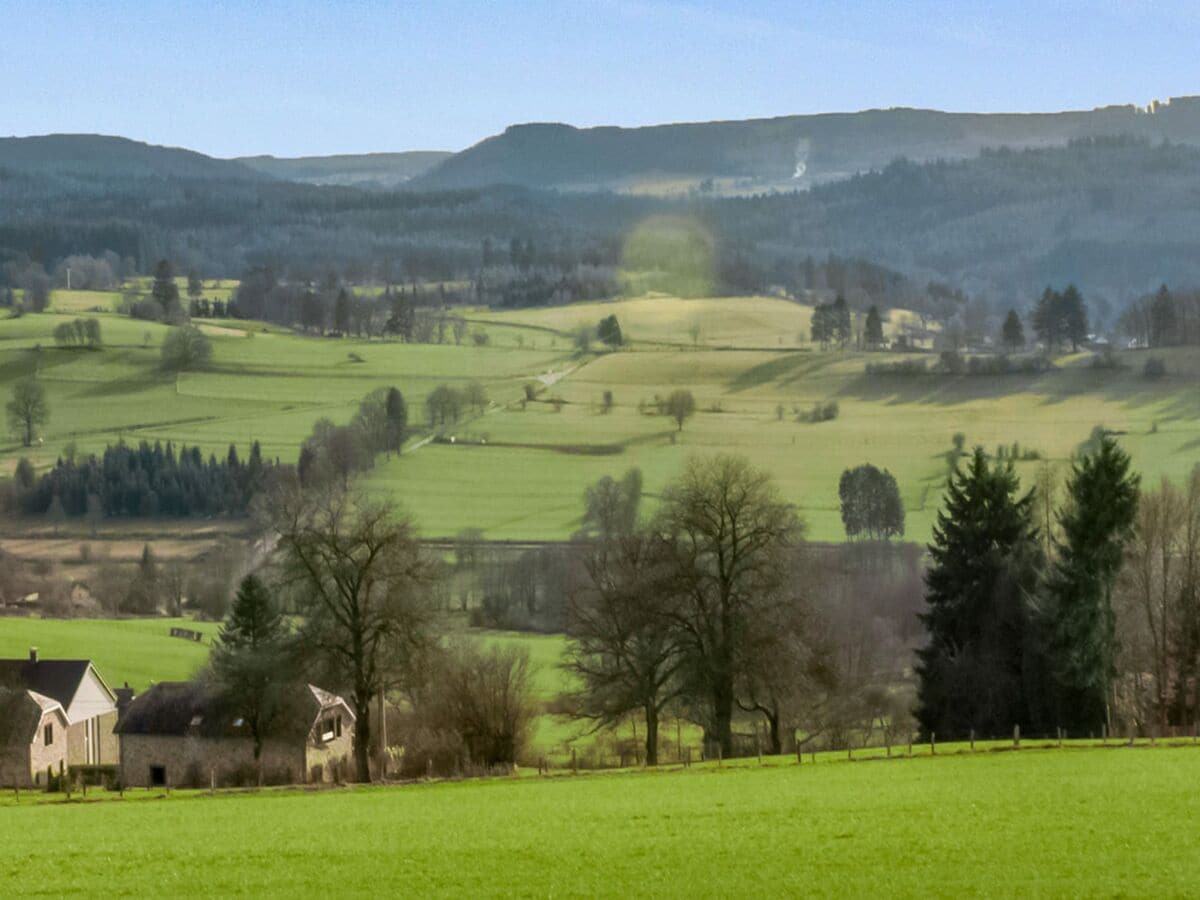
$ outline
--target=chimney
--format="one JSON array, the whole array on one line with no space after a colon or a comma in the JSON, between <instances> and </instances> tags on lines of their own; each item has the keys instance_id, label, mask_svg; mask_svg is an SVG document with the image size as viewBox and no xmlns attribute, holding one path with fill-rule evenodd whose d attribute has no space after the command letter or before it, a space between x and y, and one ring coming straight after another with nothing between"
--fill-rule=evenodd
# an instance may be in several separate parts
<instances>
[{"instance_id":1,"label":"chimney","mask_svg":"<svg viewBox=\"0 0 1200 900\"><path fill-rule=\"evenodd\" d=\"M30 647L29 652L29 662L35 664L38 662L38 647Z\"/></svg>"},{"instance_id":2,"label":"chimney","mask_svg":"<svg viewBox=\"0 0 1200 900\"><path fill-rule=\"evenodd\" d=\"M122 718L126 709L130 704L134 696L134 690L129 687L127 680L122 687L116 688L114 692L117 699L117 712L118 722Z\"/></svg>"}]
</instances>

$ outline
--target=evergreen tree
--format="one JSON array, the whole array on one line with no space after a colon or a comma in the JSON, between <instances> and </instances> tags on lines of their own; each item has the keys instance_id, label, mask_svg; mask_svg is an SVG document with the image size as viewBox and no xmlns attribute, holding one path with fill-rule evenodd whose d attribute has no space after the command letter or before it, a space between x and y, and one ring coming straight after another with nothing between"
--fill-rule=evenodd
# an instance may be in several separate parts
<instances>
[{"instance_id":1,"label":"evergreen tree","mask_svg":"<svg viewBox=\"0 0 1200 900\"><path fill-rule=\"evenodd\" d=\"M203 290L202 282L198 272L192 270L188 272L187 281L187 294L189 298L195 300L201 297Z\"/></svg>"},{"instance_id":2,"label":"evergreen tree","mask_svg":"<svg viewBox=\"0 0 1200 900\"><path fill-rule=\"evenodd\" d=\"M282 704L283 692L289 680L292 656L291 630L263 582L254 575L248 575L241 583L214 647L211 662L213 675L232 710L241 718L254 741L254 758L259 761L263 745Z\"/></svg>"},{"instance_id":3,"label":"evergreen tree","mask_svg":"<svg viewBox=\"0 0 1200 900\"><path fill-rule=\"evenodd\" d=\"M160 587L160 579L157 561L149 544L145 544L136 574L130 586L128 595L125 599L123 611L143 615L152 615L157 613Z\"/></svg>"},{"instance_id":4,"label":"evergreen tree","mask_svg":"<svg viewBox=\"0 0 1200 900\"><path fill-rule=\"evenodd\" d=\"M1033 495L1018 496L1019 483L1011 462L991 468L982 448L977 448L965 470L956 469L948 484L944 510L939 512L929 550L932 560L926 576L928 611L921 616L929 631L929 644L918 651L918 718L925 733L935 732L948 738L964 736L972 729L982 736L1009 733L1015 723L1027 727L1029 715L1026 694L1025 660L1030 636L1027 596L1035 589L1041 557L1032 518Z\"/></svg>"},{"instance_id":5,"label":"evergreen tree","mask_svg":"<svg viewBox=\"0 0 1200 900\"><path fill-rule=\"evenodd\" d=\"M844 349L850 339L852 332L852 325L850 312L846 300L839 293L832 306L832 338Z\"/></svg>"},{"instance_id":6,"label":"evergreen tree","mask_svg":"<svg viewBox=\"0 0 1200 900\"><path fill-rule=\"evenodd\" d=\"M597 329L597 337L603 342L611 347L617 347L623 345L623 334L616 315L614 314L600 320Z\"/></svg>"},{"instance_id":7,"label":"evergreen tree","mask_svg":"<svg viewBox=\"0 0 1200 900\"><path fill-rule=\"evenodd\" d=\"M876 305L872 305L867 312L864 335L864 342L866 349L871 350L884 346L885 342L882 325L882 320Z\"/></svg>"},{"instance_id":8,"label":"evergreen tree","mask_svg":"<svg viewBox=\"0 0 1200 900\"><path fill-rule=\"evenodd\" d=\"M389 387L385 402L385 410L388 429L388 449L398 451L404 442L408 415L406 403L400 391L394 387Z\"/></svg>"},{"instance_id":9,"label":"evergreen tree","mask_svg":"<svg viewBox=\"0 0 1200 900\"><path fill-rule=\"evenodd\" d=\"M345 288L340 288L337 293L334 306L334 326L336 331L343 335L349 334L351 327L351 320L352 304L350 294Z\"/></svg>"},{"instance_id":10,"label":"evergreen tree","mask_svg":"<svg viewBox=\"0 0 1200 900\"><path fill-rule=\"evenodd\" d=\"M174 279L174 272L171 264L167 259L162 259L157 263L151 292L154 300L158 302L163 311L164 317L168 317L173 308L177 307L179 303L179 291Z\"/></svg>"},{"instance_id":11,"label":"evergreen tree","mask_svg":"<svg viewBox=\"0 0 1200 900\"><path fill-rule=\"evenodd\" d=\"M1033 328L1039 339L1044 345L1047 352L1052 352L1056 349L1062 338L1062 329L1059 314L1059 294L1047 285L1032 314L1032 322Z\"/></svg>"},{"instance_id":12,"label":"evergreen tree","mask_svg":"<svg viewBox=\"0 0 1200 900\"><path fill-rule=\"evenodd\" d=\"M1073 351L1077 351L1080 344L1087 340L1088 334L1088 318L1086 305L1082 296L1074 284L1070 284L1059 297L1059 313L1061 318L1064 337L1071 342Z\"/></svg>"},{"instance_id":13,"label":"evergreen tree","mask_svg":"<svg viewBox=\"0 0 1200 900\"><path fill-rule=\"evenodd\" d=\"M1005 347L1011 352L1015 352L1021 349L1025 343L1024 329L1020 318L1016 310L1010 309L1002 327L1002 340Z\"/></svg>"},{"instance_id":14,"label":"evergreen tree","mask_svg":"<svg viewBox=\"0 0 1200 900\"><path fill-rule=\"evenodd\" d=\"M1110 435L1104 434L1095 450L1076 461L1068 485L1068 505L1059 517L1063 538L1056 542L1057 557L1047 582L1044 616L1046 660L1053 678L1054 706L1048 712L1058 720L1054 723L1077 733L1099 731L1102 725L1111 724L1110 690L1115 671L1116 639L1112 592L1132 530L1138 505L1139 477L1130 471L1130 458Z\"/></svg>"}]
</instances>

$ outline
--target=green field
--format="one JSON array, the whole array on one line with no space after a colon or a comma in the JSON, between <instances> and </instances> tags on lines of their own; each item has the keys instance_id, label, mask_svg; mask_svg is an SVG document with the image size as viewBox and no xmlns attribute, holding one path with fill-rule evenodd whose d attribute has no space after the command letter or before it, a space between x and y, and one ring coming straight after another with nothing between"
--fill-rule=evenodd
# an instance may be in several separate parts
<instances>
[{"instance_id":1,"label":"green field","mask_svg":"<svg viewBox=\"0 0 1200 900\"><path fill-rule=\"evenodd\" d=\"M1200 749L1172 749L1072 749L950 755L853 764L825 758L813 766L779 758L764 766L695 767L689 771L529 778L308 792L296 790L210 796L185 792L154 802L149 791L85 805L2 799L0 895L121 893L137 895L282 896L312 895L565 896L1187 896L1193 894L1200 839L1195 825L1194 788L1200 777Z\"/></svg>"},{"instance_id":2,"label":"green field","mask_svg":"<svg viewBox=\"0 0 1200 900\"><path fill-rule=\"evenodd\" d=\"M0 617L0 658L23 658L31 647L37 647L42 658L91 659L111 688L127 682L137 691L145 690L152 682L187 680L207 661L210 645L170 637L170 627L179 626L203 632L210 637L219 632L219 625L183 619L85 619L63 620L11 617Z\"/></svg>"},{"instance_id":3,"label":"green field","mask_svg":"<svg viewBox=\"0 0 1200 900\"><path fill-rule=\"evenodd\" d=\"M1167 360L1168 377L1151 382L1140 375L1146 352L1124 352L1119 370L1095 370L1089 353L1061 357L1058 370L1041 375L868 377L864 365L889 355L820 351L796 340L808 326L809 308L779 298L680 299L654 297L538 310L466 312L472 328L488 332L490 345L410 345L298 336L258 322L202 322L214 341L211 369L173 377L156 368L164 327L105 314L102 318L105 348L98 352L54 349L50 334L61 316L46 314L0 321L0 393L17 377L35 372L48 391L52 416L40 445L28 450L0 443L0 471L10 471L22 453L48 466L70 440L88 452L121 438L195 443L220 454L230 442L262 441L265 453L291 462L318 416L348 421L361 397L378 386L396 384L407 397L419 432L424 396L439 383L484 382L495 404L485 415L459 423L453 443L429 443L379 465L366 479L370 489L393 496L412 512L425 536L443 537L474 526L491 539L562 539L577 528L584 485L604 475L641 467L650 499L697 453L739 451L774 473L785 496L801 508L813 540L842 538L836 487L842 468L868 461L895 473L907 509L909 538L927 540L947 473L947 455L955 432L989 448L1014 442L1064 466L1097 424L1116 431L1147 482L1182 477L1200 457L1200 354L1193 350L1154 351ZM621 352L575 357L569 333L614 311L632 345ZM699 411L679 435L669 419L641 411L679 386L693 390ZM840 406L837 420L816 424L797 421L797 413L831 400ZM521 405L522 387L531 380L545 388L538 402ZM612 391L616 407L605 415L599 405L604 391ZM1040 462L1021 462L1018 471L1028 480ZM701 327L694 346L688 330L693 322Z\"/></svg>"}]
</instances>

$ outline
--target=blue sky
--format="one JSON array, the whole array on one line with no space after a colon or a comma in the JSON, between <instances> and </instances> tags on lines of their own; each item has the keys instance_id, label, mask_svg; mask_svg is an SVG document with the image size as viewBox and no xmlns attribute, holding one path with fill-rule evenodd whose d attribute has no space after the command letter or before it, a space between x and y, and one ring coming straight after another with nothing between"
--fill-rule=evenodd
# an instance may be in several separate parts
<instances>
[{"instance_id":1,"label":"blue sky","mask_svg":"<svg viewBox=\"0 0 1200 900\"><path fill-rule=\"evenodd\" d=\"M1044 111L1156 100L1200 92L1200 4L1197 0L1073 2L1011 0L944 2L713 2L614 0L495 2L190 2L73 2L0 0L0 135L75 132L117 134L224 156L259 153L294 155L414 149L461 149L518 121L632 125L906 106L978 111Z\"/></svg>"}]
</instances>

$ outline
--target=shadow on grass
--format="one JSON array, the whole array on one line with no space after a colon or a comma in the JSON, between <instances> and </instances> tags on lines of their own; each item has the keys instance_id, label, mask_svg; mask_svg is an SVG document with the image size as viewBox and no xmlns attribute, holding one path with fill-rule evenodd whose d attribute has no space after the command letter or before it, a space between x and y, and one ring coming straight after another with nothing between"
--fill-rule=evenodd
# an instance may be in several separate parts
<instances>
[{"instance_id":1,"label":"shadow on grass","mask_svg":"<svg viewBox=\"0 0 1200 900\"><path fill-rule=\"evenodd\" d=\"M833 360L826 358L816 357L800 351L778 351L781 355L777 358L754 366L740 373L730 381L728 387L731 392L739 392L772 383L783 385L791 384L813 374L829 365Z\"/></svg>"}]
</instances>

